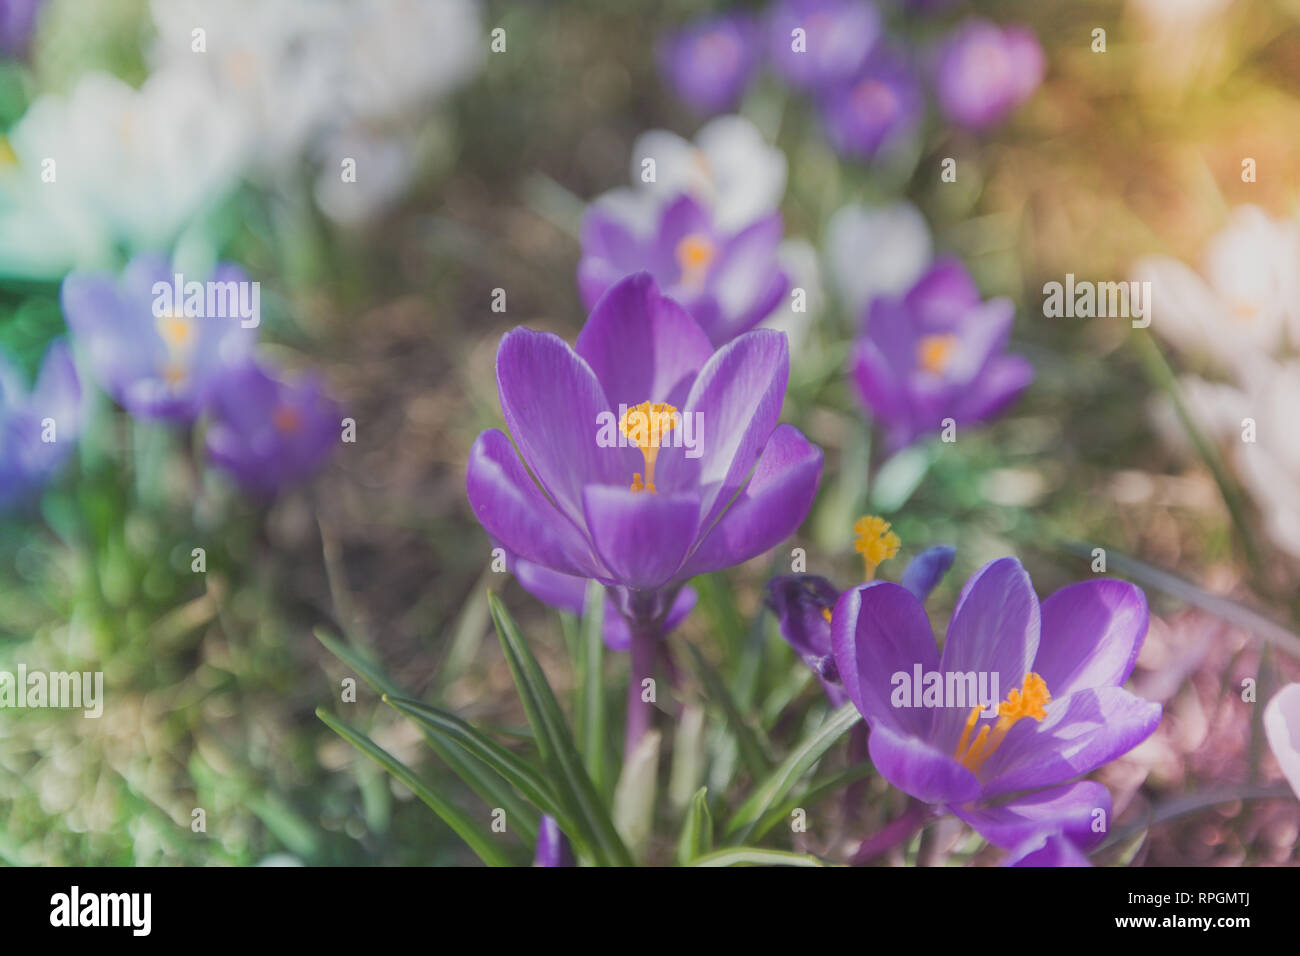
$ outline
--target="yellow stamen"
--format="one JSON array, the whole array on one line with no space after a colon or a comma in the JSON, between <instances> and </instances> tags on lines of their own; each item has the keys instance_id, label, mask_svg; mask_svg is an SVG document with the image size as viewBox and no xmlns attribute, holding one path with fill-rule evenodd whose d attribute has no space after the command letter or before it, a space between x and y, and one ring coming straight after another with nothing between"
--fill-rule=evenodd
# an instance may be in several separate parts
<instances>
[{"instance_id":1,"label":"yellow stamen","mask_svg":"<svg viewBox=\"0 0 1300 956\"><path fill-rule=\"evenodd\" d=\"M710 238L702 234L696 233L687 236L678 242L675 249L675 254L681 273L681 285L697 288L703 286L716 255L716 247Z\"/></svg>"},{"instance_id":2,"label":"yellow stamen","mask_svg":"<svg viewBox=\"0 0 1300 956\"><path fill-rule=\"evenodd\" d=\"M175 361L170 361L164 364L161 375L168 386L174 389L183 384L188 377L188 371L184 365Z\"/></svg>"},{"instance_id":3,"label":"yellow stamen","mask_svg":"<svg viewBox=\"0 0 1300 956\"><path fill-rule=\"evenodd\" d=\"M832 612L830 608L823 608L821 612L825 620L829 623L832 621Z\"/></svg>"},{"instance_id":4,"label":"yellow stamen","mask_svg":"<svg viewBox=\"0 0 1300 956\"><path fill-rule=\"evenodd\" d=\"M656 492L653 479L656 458L667 433L678 425L679 414L676 408L666 403L652 403L648 401L627 409L619 423L620 430L634 446L641 450L645 461L644 481L641 473L635 473L630 490Z\"/></svg>"},{"instance_id":5,"label":"yellow stamen","mask_svg":"<svg viewBox=\"0 0 1300 956\"><path fill-rule=\"evenodd\" d=\"M957 336L953 334L925 335L917 345L917 362L925 370L936 375L943 374L950 362L957 345Z\"/></svg>"},{"instance_id":6,"label":"yellow stamen","mask_svg":"<svg viewBox=\"0 0 1300 956\"><path fill-rule=\"evenodd\" d=\"M1243 300L1239 300L1234 303L1230 313L1231 319L1238 322L1250 322L1255 318L1259 311L1258 306L1249 301Z\"/></svg>"},{"instance_id":7,"label":"yellow stamen","mask_svg":"<svg viewBox=\"0 0 1300 956\"><path fill-rule=\"evenodd\" d=\"M999 747L1012 727L1024 717L1029 717L1040 723L1046 716L1045 708L1052 700L1044 679L1030 671L1025 676L1022 689L1011 689L1005 701L998 705L999 721L992 727L982 727L968 749L967 744L982 708L977 706L972 709L954 754L955 759L974 773L978 773L986 761Z\"/></svg>"},{"instance_id":8,"label":"yellow stamen","mask_svg":"<svg viewBox=\"0 0 1300 956\"><path fill-rule=\"evenodd\" d=\"M890 523L879 517L870 515L859 518L855 523L854 530L857 537L854 543L855 551L862 555L864 563L864 581L873 581L878 565L896 556L901 545L898 535L892 531Z\"/></svg>"},{"instance_id":9,"label":"yellow stamen","mask_svg":"<svg viewBox=\"0 0 1300 956\"><path fill-rule=\"evenodd\" d=\"M168 313L157 319L156 325L159 334L169 349L178 350L187 348L193 344L193 322L185 316Z\"/></svg>"}]
</instances>

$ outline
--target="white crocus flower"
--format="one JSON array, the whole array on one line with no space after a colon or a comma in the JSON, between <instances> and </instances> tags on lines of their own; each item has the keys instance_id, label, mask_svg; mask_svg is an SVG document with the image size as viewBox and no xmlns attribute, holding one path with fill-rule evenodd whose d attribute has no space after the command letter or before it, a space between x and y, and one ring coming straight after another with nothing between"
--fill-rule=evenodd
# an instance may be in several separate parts
<instances>
[{"instance_id":1,"label":"white crocus flower","mask_svg":"<svg viewBox=\"0 0 1300 956\"><path fill-rule=\"evenodd\" d=\"M1203 271L1199 274L1180 261L1165 257L1148 258L1137 263L1134 279L1151 282L1152 329L1184 353L1207 357L1228 370L1239 371L1257 357L1274 353L1283 343L1289 326L1296 342L1300 345L1300 281L1300 225L1290 220L1275 220L1254 205L1236 209L1228 226L1211 241L1205 252Z\"/></svg>"},{"instance_id":2,"label":"white crocus flower","mask_svg":"<svg viewBox=\"0 0 1300 956\"><path fill-rule=\"evenodd\" d=\"M321 169L314 186L314 196L321 211L335 222L350 225L366 223L399 201L415 175L418 149L411 136L394 133L382 134L348 127L323 142L319 151ZM354 164L345 173L344 164L347 160Z\"/></svg>"},{"instance_id":3,"label":"white crocus flower","mask_svg":"<svg viewBox=\"0 0 1300 956\"><path fill-rule=\"evenodd\" d=\"M930 230L922 214L910 202L900 201L892 204L870 207L858 204L848 205L834 212L828 224L824 247L828 274L837 295L854 318L860 316L876 296L902 294L917 280L931 262L933 251Z\"/></svg>"},{"instance_id":4,"label":"white crocus flower","mask_svg":"<svg viewBox=\"0 0 1300 956\"><path fill-rule=\"evenodd\" d=\"M737 114L715 118L700 129L693 143L667 130L651 130L639 135L633 146L630 163L633 187L612 190L597 199L626 221L649 227L660 206L686 193L711 210L720 229L736 232L779 207L786 187L787 160L780 150L768 143L753 123ZM653 168L653 180L647 182L648 170Z\"/></svg>"},{"instance_id":5,"label":"white crocus flower","mask_svg":"<svg viewBox=\"0 0 1300 956\"><path fill-rule=\"evenodd\" d=\"M345 61L344 83L341 92L342 112L366 121L389 120L418 112L462 84L474 74L488 50L476 2L469 0L368 0L362 5L345 4L338 22Z\"/></svg>"},{"instance_id":6,"label":"white crocus flower","mask_svg":"<svg viewBox=\"0 0 1300 956\"><path fill-rule=\"evenodd\" d=\"M216 95L231 102L254 130L257 143L256 161L261 170L278 174L295 163L338 106L339 44L336 39L342 31L337 13L329 4L287 0L153 0L152 11L158 34L153 61L160 70L192 73L211 83Z\"/></svg>"},{"instance_id":7,"label":"white crocus flower","mask_svg":"<svg viewBox=\"0 0 1300 956\"><path fill-rule=\"evenodd\" d=\"M212 97L207 86L184 74L155 74L138 90L107 74L91 73L83 76L67 97L50 94L38 98L10 133L11 170L0 178L0 260L8 273L52 277L73 268L103 266L111 257L110 243L120 243L130 251L164 248L205 211L227 195L242 174L249 144L248 132L238 111Z\"/></svg>"},{"instance_id":8,"label":"white crocus flower","mask_svg":"<svg viewBox=\"0 0 1300 956\"><path fill-rule=\"evenodd\" d=\"M1251 418L1254 424L1254 441L1243 440L1243 425L1239 422L1233 453L1236 469L1259 507L1267 532L1276 545L1292 555L1300 558L1300 443L1295 440L1297 411L1300 407L1300 360L1293 359L1279 363L1260 360L1252 365L1245 382L1249 398L1245 405L1243 418Z\"/></svg>"},{"instance_id":9,"label":"white crocus flower","mask_svg":"<svg viewBox=\"0 0 1300 956\"><path fill-rule=\"evenodd\" d=\"M1263 722L1265 731L1270 747L1293 791L1300 799L1300 683L1292 683L1285 686L1274 695L1265 708Z\"/></svg>"}]
</instances>

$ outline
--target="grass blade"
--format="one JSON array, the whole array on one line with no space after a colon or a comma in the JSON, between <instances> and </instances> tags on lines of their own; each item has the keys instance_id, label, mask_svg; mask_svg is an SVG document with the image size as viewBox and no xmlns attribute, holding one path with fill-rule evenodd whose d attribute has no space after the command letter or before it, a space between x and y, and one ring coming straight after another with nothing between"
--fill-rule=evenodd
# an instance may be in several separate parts
<instances>
[{"instance_id":1,"label":"grass blade","mask_svg":"<svg viewBox=\"0 0 1300 956\"><path fill-rule=\"evenodd\" d=\"M764 740L760 737L759 733L745 718L722 677L694 645L686 642L687 648L695 664L696 671L704 684L711 702L721 708L736 739L742 760L756 779L769 773L772 763Z\"/></svg>"},{"instance_id":2,"label":"grass blade","mask_svg":"<svg viewBox=\"0 0 1300 956\"><path fill-rule=\"evenodd\" d=\"M726 867L743 865L790 866L801 867L822 867L826 865L823 861L813 856L785 851L772 850L750 847L735 847L717 851L695 859L690 865L700 867Z\"/></svg>"},{"instance_id":3,"label":"grass blade","mask_svg":"<svg viewBox=\"0 0 1300 956\"><path fill-rule=\"evenodd\" d=\"M676 858L679 865L687 866L697 859L710 853L713 845L713 823L707 800L707 787L702 786L695 793L687 810L677 847Z\"/></svg>"},{"instance_id":4,"label":"grass blade","mask_svg":"<svg viewBox=\"0 0 1300 956\"><path fill-rule=\"evenodd\" d=\"M598 582L592 581L588 588L579 634L578 681L579 685L578 738L580 748L593 784L598 792L605 793L607 780L604 681L604 641L603 636L605 601L604 591Z\"/></svg>"},{"instance_id":5,"label":"grass blade","mask_svg":"<svg viewBox=\"0 0 1300 956\"><path fill-rule=\"evenodd\" d=\"M490 806L503 808L529 843L536 840L540 815L510 787L504 784L496 772L475 757L459 748L450 746L425 730L426 742L439 758L481 799ZM374 689L391 697L409 699L409 695L386 675L368 655L318 627L314 633L317 638L329 651L354 670Z\"/></svg>"},{"instance_id":6,"label":"grass blade","mask_svg":"<svg viewBox=\"0 0 1300 956\"><path fill-rule=\"evenodd\" d=\"M834 743L862 718L853 703L847 703L833 713L812 734L796 747L776 769L763 781L733 815L726 827L726 836L741 840L748 839L760 820L775 806L781 802L797 783L816 763Z\"/></svg>"},{"instance_id":7,"label":"grass blade","mask_svg":"<svg viewBox=\"0 0 1300 956\"><path fill-rule=\"evenodd\" d=\"M463 812L426 785L414 772L376 744L368 737L339 720L322 708L316 708L316 715L332 730L367 756L410 789L424 802L455 832L463 839L486 864L493 866L508 866L514 863L491 835L484 831Z\"/></svg>"},{"instance_id":8,"label":"grass blade","mask_svg":"<svg viewBox=\"0 0 1300 956\"><path fill-rule=\"evenodd\" d=\"M633 865L631 855L621 840L586 771L558 702L537 661L499 598L491 593L488 599L491 612L506 659L519 692L543 762L556 777L558 795L569 805L571 817L588 839L597 861L609 865Z\"/></svg>"},{"instance_id":9,"label":"grass blade","mask_svg":"<svg viewBox=\"0 0 1300 956\"><path fill-rule=\"evenodd\" d=\"M1201 609L1274 645L1300 660L1300 637L1260 613L1234 601L1210 594L1194 584L1168 572L1109 548L1104 548L1108 565L1113 570L1130 577L1140 584L1153 588ZM1085 560L1091 560L1093 547L1080 543L1065 543L1060 546L1066 551Z\"/></svg>"},{"instance_id":10,"label":"grass blade","mask_svg":"<svg viewBox=\"0 0 1300 956\"><path fill-rule=\"evenodd\" d=\"M559 800L539 772L525 760L494 741L467 722L452 714L414 700L385 694L383 700L396 710L415 721L425 732L443 740L447 745L460 748L492 769L542 811L556 816L563 829L570 830L571 822Z\"/></svg>"}]
</instances>

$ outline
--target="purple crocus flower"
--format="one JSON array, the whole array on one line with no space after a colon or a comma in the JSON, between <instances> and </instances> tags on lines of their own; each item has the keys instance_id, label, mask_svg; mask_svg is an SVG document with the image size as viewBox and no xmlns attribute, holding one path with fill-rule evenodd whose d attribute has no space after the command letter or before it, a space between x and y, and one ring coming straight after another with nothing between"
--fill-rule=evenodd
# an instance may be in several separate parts
<instances>
[{"instance_id":1,"label":"purple crocus flower","mask_svg":"<svg viewBox=\"0 0 1300 956\"><path fill-rule=\"evenodd\" d=\"M783 0L774 6L769 16L769 51L774 68L789 84L806 91L816 92L848 81L863 68L883 33L882 19L876 6L863 0Z\"/></svg>"},{"instance_id":2,"label":"purple crocus flower","mask_svg":"<svg viewBox=\"0 0 1300 956\"><path fill-rule=\"evenodd\" d=\"M255 345L257 330L239 316L193 316L185 314L182 303L157 315L155 286L173 286L175 273L167 259L154 255L140 255L130 262L120 277L96 273L69 273L61 288L62 307L70 330L92 376L105 392L137 418L190 423L201 413L214 380L227 368L246 360ZM247 283L247 275L235 264L219 263L210 278L211 288L229 289L228 283Z\"/></svg>"},{"instance_id":3,"label":"purple crocus flower","mask_svg":"<svg viewBox=\"0 0 1300 956\"><path fill-rule=\"evenodd\" d=\"M267 499L282 489L307 478L320 467L341 438L340 408L326 396L320 384L312 375L290 383L270 374L261 364L250 361L225 372L211 391L211 419L206 436L207 453L213 464L230 474L247 492Z\"/></svg>"},{"instance_id":4,"label":"purple crocus flower","mask_svg":"<svg viewBox=\"0 0 1300 956\"><path fill-rule=\"evenodd\" d=\"M647 271L669 297L683 305L716 348L754 327L776 309L789 287L789 277L776 263L783 230L780 214L767 214L734 234L719 229L707 208L685 194L659 210L653 229L647 234L599 202L589 207L582 228L582 256L578 270L579 289L585 306L591 310L611 286L632 273Z\"/></svg>"},{"instance_id":5,"label":"purple crocus flower","mask_svg":"<svg viewBox=\"0 0 1300 956\"><path fill-rule=\"evenodd\" d=\"M1001 123L1011 112L1029 99L1042 81L1046 64L1041 47L1032 30L1021 26L1001 27L983 19L970 19L957 28L940 47L935 75L936 93L940 108L953 123L970 130L981 131Z\"/></svg>"},{"instance_id":6,"label":"purple crocus flower","mask_svg":"<svg viewBox=\"0 0 1300 956\"><path fill-rule=\"evenodd\" d=\"M25 56L33 35L38 13L45 0L0 0L0 56L11 57Z\"/></svg>"},{"instance_id":7,"label":"purple crocus flower","mask_svg":"<svg viewBox=\"0 0 1300 956\"><path fill-rule=\"evenodd\" d=\"M828 579L815 575L799 574L775 577L766 586L765 604L777 617L780 634L817 676L833 706L839 706L847 701L834 660L831 636L832 611L842 593ZM955 548L941 545L930 548L913 558L904 571L901 584L923 603L953 564ZM861 547L870 577L874 575L876 561ZM888 524L884 524L885 535L891 535ZM885 536L876 536L876 541L885 542ZM892 558L892 553L885 551L884 556ZM894 535L894 554L897 539Z\"/></svg>"},{"instance_id":8,"label":"purple crocus flower","mask_svg":"<svg viewBox=\"0 0 1300 956\"><path fill-rule=\"evenodd\" d=\"M7 507L42 485L71 453L82 425L80 384L67 343L55 342L47 351L33 387L28 392L20 373L0 354L0 507Z\"/></svg>"},{"instance_id":9,"label":"purple crocus flower","mask_svg":"<svg viewBox=\"0 0 1300 956\"><path fill-rule=\"evenodd\" d=\"M712 115L730 111L737 105L751 82L758 64L757 26L752 18L744 14L730 13L697 21L664 39L658 50L660 72L679 98L701 114Z\"/></svg>"},{"instance_id":10,"label":"purple crocus flower","mask_svg":"<svg viewBox=\"0 0 1300 956\"><path fill-rule=\"evenodd\" d=\"M548 606L578 616L584 611L588 579L562 573L511 555L508 566L524 590ZM603 642L610 650L624 652L630 649L631 635L628 625L612 598L606 596L603 617ZM698 594L693 588L686 586L680 590L665 616L661 634L665 637L687 618L697 602Z\"/></svg>"},{"instance_id":11,"label":"purple crocus flower","mask_svg":"<svg viewBox=\"0 0 1300 956\"><path fill-rule=\"evenodd\" d=\"M543 815L540 820L534 862L535 867L572 867L576 865L571 845L561 830L555 818L549 815Z\"/></svg>"},{"instance_id":12,"label":"purple crocus flower","mask_svg":"<svg viewBox=\"0 0 1300 956\"><path fill-rule=\"evenodd\" d=\"M661 294L651 276L642 272L620 281L600 299L572 349L559 336L518 328L504 335L497 354L497 389L511 437L494 428L481 434L470 449L466 492L475 514L492 537L525 561L575 577L596 579L606 586L630 630L633 679L629 696L628 744L633 747L648 724L648 705L641 703L639 682L652 666L657 641L683 582L696 575L733 566L761 554L789 536L805 518L820 480L822 453L792 426L778 423L790 366L784 334L770 330L749 331L715 351L699 324L677 303Z\"/></svg>"},{"instance_id":13,"label":"purple crocus flower","mask_svg":"<svg viewBox=\"0 0 1300 956\"><path fill-rule=\"evenodd\" d=\"M848 82L828 88L821 97L821 115L832 146L842 155L867 160L892 149L918 127L924 111L925 99L921 85L910 65L901 56L882 52L872 58L865 68Z\"/></svg>"},{"instance_id":14,"label":"purple crocus flower","mask_svg":"<svg viewBox=\"0 0 1300 956\"><path fill-rule=\"evenodd\" d=\"M1058 831L1083 849L1101 839L1110 819L1110 795L1099 783L1073 781L1132 749L1153 732L1161 717L1161 705L1138 698L1121 687L1130 674L1147 630L1148 610L1143 593L1131 584L1111 579L1084 582L1059 590L1040 605L1027 572L1015 558L1002 558L983 567L964 585L940 655L924 607L908 589L886 582L871 582L844 593L832 613L832 652L844 689L870 726L869 755L881 775L914 798L956 814L996 846L1012 849L1037 832ZM981 709L1006 694L994 713Z\"/></svg>"},{"instance_id":15,"label":"purple crocus flower","mask_svg":"<svg viewBox=\"0 0 1300 956\"><path fill-rule=\"evenodd\" d=\"M930 433L938 432L949 418L956 426L988 421L1007 407L1033 380L1033 368L1025 358L1003 354L1014 322L1014 305L1005 297L981 302L979 291L961 263L954 259L941 259L902 297L877 297L869 307L867 324L852 353L850 374L863 402L888 429L889 444L895 451Z\"/></svg>"}]
</instances>

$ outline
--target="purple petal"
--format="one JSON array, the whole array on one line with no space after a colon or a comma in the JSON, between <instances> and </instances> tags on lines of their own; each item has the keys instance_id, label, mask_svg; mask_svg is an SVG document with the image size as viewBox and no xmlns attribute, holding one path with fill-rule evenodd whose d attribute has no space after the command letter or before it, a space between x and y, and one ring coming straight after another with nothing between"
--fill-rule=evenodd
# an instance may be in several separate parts
<instances>
[{"instance_id":1,"label":"purple petal","mask_svg":"<svg viewBox=\"0 0 1300 956\"><path fill-rule=\"evenodd\" d=\"M623 218L600 202L595 202L586 209L581 228L581 242L582 256L578 271L579 290L584 306L589 312L594 309L605 292L625 276L646 267L648 263L643 262L643 242Z\"/></svg>"},{"instance_id":2,"label":"purple petal","mask_svg":"<svg viewBox=\"0 0 1300 956\"><path fill-rule=\"evenodd\" d=\"M696 537L700 499L692 494L670 495L634 491L624 488L605 485L588 485L583 492L586 523L596 549L608 568L613 581L634 589L652 590L666 584L677 571Z\"/></svg>"},{"instance_id":3,"label":"purple petal","mask_svg":"<svg viewBox=\"0 0 1300 956\"><path fill-rule=\"evenodd\" d=\"M1012 867L1092 867L1091 863L1085 854L1069 839L1058 833L1044 833L1040 832L1029 837L1011 851L1001 865Z\"/></svg>"},{"instance_id":4,"label":"purple petal","mask_svg":"<svg viewBox=\"0 0 1300 956\"><path fill-rule=\"evenodd\" d=\"M1112 812L1111 793L1101 784L1089 780L1034 792L998 806L974 808L955 806L951 810L995 846L1011 849L1037 833L1057 831L1079 847L1094 846L1106 836Z\"/></svg>"},{"instance_id":5,"label":"purple petal","mask_svg":"<svg viewBox=\"0 0 1300 956\"><path fill-rule=\"evenodd\" d=\"M968 310L980 304L980 294L977 286L960 260L950 255L938 259L913 286L906 295L904 301L905 308L916 315L923 326L929 331L953 330L960 326Z\"/></svg>"},{"instance_id":6,"label":"purple petal","mask_svg":"<svg viewBox=\"0 0 1300 956\"><path fill-rule=\"evenodd\" d=\"M932 591L941 581L953 564L955 557L955 547L944 545L929 548L913 558L904 571L901 581L902 586L911 592L919 601L924 602Z\"/></svg>"},{"instance_id":7,"label":"purple petal","mask_svg":"<svg viewBox=\"0 0 1300 956\"><path fill-rule=\"evenodd\" d=\"M641 455L631 448L600 447L598 440L603 419L612 415L611 406L592 369L559 336L518 328L504 335L497 356L497 378L501 406L511 434L524 461L557 506L575 522L581 522L583 485L591 483L629 487L633 474L642 469Z\"/></svg>"},{"instance_id":8,"label":"purple petal","mask_svg":"<svg viewBox=\"0 0 1300 956\"><path fill-rule=\"evenodd\" d=\"M1154 732L1161 718L1161 705L1137 697L1117 686L1077 691L1048 705L1046 718L1040 723L1025 719L1016 724L982 770L986 781L985 794L991 796L1015 791L1055 785L1090 772L1134 748Z\"/></svg>"},{"instance_id":9,"label":"purple petal","mask_svg":"<svg viewBox=\"0 0 1300 956\"><path fill-rule=\"evenodd\" d=\"M1139 588L1124 581L1105 579L1078 583L1057 591L1042 603L1042 636L1033 668L1045 681L1052 697L1065 697L1078 690L1097 687L1122 685L1131 673L1147 631L1149 614L1145 596Z\"/></svg>"},{"instance_id":10,"label":"purple petal","mask_svg":"<svg viewBox=\"0 0 1300 956\"><path fill-rule=\"evenodd\" d=\"M650 274L642 272L620 281L603 296L591 314L575 345L575 352L593 369L614 411L621 405L634 406L646 401L667 402L679 409L684 405L691 385L714 351L708 338L696 323L676 302L661 295Z\"/></svg>"},{"instance_id":11,"label":"purple petal","mask_svg":"<svg viewBox=\"0 0 1300 956\"><path fill-rule=\"evenodd\" d=\"M766 584L765 604L777 616L781 635L810 667L825 677L828 667L839 680L832 653L831 625L825 613L833 609L839 597L839 591L825 578L805 574L776 577Z\"/></svg>"},{"instance_id":12,"label":"purple petal","mask_svg":"<svg viewBox=\"0 0 1300 956\"><path fill-rule=\"evenodd\" d=\"M978 795L981 786L975 776L949 756L919 738L898 733L884 723L871 727L868 747L871 759L879 773L898 789L926 803L939 804L963 803Z\"/></svg>"},{"instance_id":13,"label":"purple petal","mask_svg":"<svg viewBox=\"0 0 1300 956\"><path fill-rule=\"evenodd\" d=\"M560 829L557 821L550 814L544 814L540 820L534 863L538 867L571 867L576 865L572 849L568 840Z\"/></svg>"},{"instance_id":14,"label":"purple petal","mask_svg":"<svg viewBox=\"0 0 1300 956\"><path fill-rule=\"evenodd\" d=\"M832 616L832 644L836 665L847 694L872 727L889 726L904 734L919 736L924 735L930 723L931 712L905 699L899 707L891 699L895 692L894 675L901 672L911 679L918 665L923 672L936 670L938 662L937 650L929 621L922 606L908 590L889 582L877 581L846 591L840 598Z\"/></svg>"},{"instance_id":15,"label":"purple petal","mask_svg":"<svg viewBox=\"0 0 1300 956\"><path fill-rule=\"evenodd\" d=\"M777 424L789 374L789 355L785 334L761 328L742 335L715 352L694 383L682 413L699 423L699 458L687 458L682 448L662 449L655 479L661 491L698 487L702 493L700 526L709 527L747 479Z\"/></svg>"},{"instance_id":16,"label":"purple petal","mask_svg":"<svg viewBox=\"0 0 1300 956\"><path fill-rule=\"evenodd\" d=\"M1020 356L998 356L990 361L957 401L951 412L953 418L963 423L976 423L994 418L1009 406L1033 382L1035 375L1032 363Z\"/></svg>"},{"instance_id":17,"label":"purple petal","mask_svg":"<svg viewBox=\"0 0 1300 956\"><path fill-rule=\"evenodd\" d=\"M984 566L967 582L950 623L939 668L944 674L972 672L989 674L990 686L995 673L1003 695L1021 684L1037 653L1040 635L1040 612L1038 600L1028 574L1017 559L1009 557L996 560ZM962 708L944 708L935 711L935 728L932 738L943 750L955 749L968 715Z\"/></svg>"},{"instance_id":18,"label":"purple petal","mask_svg":"<svg viewBox=\"0 0 1300 956\"><path fill-rule=\"evenodd\" d=\"M683 578L738 565L766 551L788 538L803 523L814 500L822 471L823 453L791 425L782 424L773 431L744 490L707 534L682 571Z\"/></svg>"},{"instance_id":19,"label":"purple petal","mask_svg":"<svg viewBox=\"0 0 1300 956\"><path fill-rule=\"evenodd\" d=\"M467 495L475 515L488 533L512 552L531 562L571 575L582 577L596 576L600 568L579 529L543 495L525 469L506 435L495 429L482 433L471 448L466 477Z\"/></svg>"}]
</instances>

